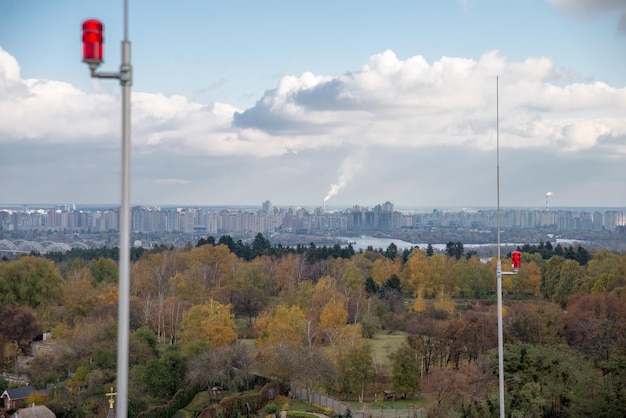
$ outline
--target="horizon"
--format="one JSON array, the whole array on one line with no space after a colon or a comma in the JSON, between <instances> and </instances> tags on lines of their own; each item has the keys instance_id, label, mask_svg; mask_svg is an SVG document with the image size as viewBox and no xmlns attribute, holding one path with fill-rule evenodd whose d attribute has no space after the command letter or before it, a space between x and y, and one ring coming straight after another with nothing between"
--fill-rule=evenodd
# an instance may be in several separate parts
<instances>
[{"instance_id":1,"label":"horizon","mask_svg":"<svg viewBox=\"0 0 626 418\"><path fill-rule=\"evenodd\" d=\"M272 208L286 209L301 208L314 210L323 209L327 212L342 210L347 210L357 207L370 209L387 202L392 203L395 211L403 212L416 210L432 212L433 210L448 211L497 210L497 206L472 206L464 205L454 206L408 205L397 204L393 202L386 201L374 204L327 205L324 209L322 205L290 204L284 205L272 204ZM0 210L5 210L10 208L14 210L20 210L28 206L28 210L49 209L64 209L69 206L75 206L77 210L87 210L100 207L115 209L120 207L120 203L0 203ZM221 204L217 205L171 204L160 205L133 203L130 207L156 208L169 210L177 208L186 209L220 208L225 209L262 209L262 203L256 204ZM548 211L572 211L597 210L626 210L626 206L549 206L547 210L545 206L501 206L499 210L525 210Z\"/></svg>"}]
</instances>

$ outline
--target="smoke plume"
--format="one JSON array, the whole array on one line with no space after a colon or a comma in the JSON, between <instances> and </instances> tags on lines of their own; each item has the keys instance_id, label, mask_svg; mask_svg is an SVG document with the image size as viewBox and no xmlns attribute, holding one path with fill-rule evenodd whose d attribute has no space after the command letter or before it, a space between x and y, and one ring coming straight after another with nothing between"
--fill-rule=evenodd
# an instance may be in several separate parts
<instances>
[{"instance_id":1,"label":"smoke plume","mask_svg":"<svg viewBox=\"0 0 626 418\"><path fill-rule=\"evenodd\" d=\"M340 166L337 182L330 185L330 188L326 196L323 201L324 203L334 196L351 181L354 176L359 170L362 167L365 154L365 149L361 149L359 152L347 156L342 162Z\"/></svg>"}]
</instances>

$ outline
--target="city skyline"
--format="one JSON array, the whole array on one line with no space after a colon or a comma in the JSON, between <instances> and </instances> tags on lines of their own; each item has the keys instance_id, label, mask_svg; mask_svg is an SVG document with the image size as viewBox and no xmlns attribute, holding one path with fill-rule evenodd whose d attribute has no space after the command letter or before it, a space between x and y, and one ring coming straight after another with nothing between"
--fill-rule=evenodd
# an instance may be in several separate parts
<instances>
[{"instance_id":1,"label":"city skyline","mask_svg":"<svg viewBox=\"0 0 626 418\"><path fill-rule=\"evenodd\" d=\"M251 234L276 232L277 228L288 230L350 231L355 232L393 231L420 226L447 227L451 226L476 229L497 227L496 208L482 208L474 210L448 210L434 209L429 211L405 210L388 201L369 207L355 205L349 208L326 211L321 207L314 208L274 206L270 201L266 201L255 207L186 207L170 208L134 206L131 210L131 229L136 232L170 232L179 231L190 233L200 229L210 234L237 232L243 232ZM9 209L0 206L0 231L37 230L64 230L75 231L87 229L102 232L119 229L119 208L95 207L90 208L73 205L59 205L62 207ZM626 227L625 211L617 208L589 208L548 210L533 208L508 208L501 210L502 227L532 228L555 227L562 230L574 230L583 229L601 231L614 231Z\"/></svg>"},{"instance_id":2,"label":"city skyline","mask_svg":"<svg viewBox=\"0 0 626 418\"><path fill-rule=\"evenodd\" d=\"M390 5L354 1L317 3L315 8L285 2L220 4L191 1L175 5L163 1L130 3L130 36L134 73L132 103L132 205L167 206L257 205L268 198L277 206L299 204L312 207L362 205L393 201L399 207L495 207L496 193L496 80L499 76L499 115L501 199L502 207L542 207L548 204L555 207L626 207L626 121L626 83L624 47L626 43L626 5L588 0L453 1L424 4L406 1ZM85 18L97 17L105 23L105 72L119 69L122 3L69 0L54 2L0 0L0 179L4 180L0 195L0 204L51 202L113 204L119 201L120 96L118 82L93 80L80 59L80 25Z\"/></svg>"}]
</instances>

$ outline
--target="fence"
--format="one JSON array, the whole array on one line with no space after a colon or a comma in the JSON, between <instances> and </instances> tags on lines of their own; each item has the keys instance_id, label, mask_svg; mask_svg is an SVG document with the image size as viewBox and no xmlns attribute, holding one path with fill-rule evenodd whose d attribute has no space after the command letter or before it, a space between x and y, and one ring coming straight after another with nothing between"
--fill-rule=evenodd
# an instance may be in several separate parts
<instances>
[{"instance_id":1,"label":"fence","mask_svg":"<svg viewBox=\"0 0 626 418\"><path fill-rule=\"evenodd\" d=\"M333 410L337 414L345 416L349 408L353 418L425 418L428 416L426 408L385 408L383 404L379 404L380 406L363 405L363 409L357 410L338 400L328 396L313 392L311 398L311 402ZM292 395L299 399L308 401L307 390L292 386Z\"/></svg>"}]
</instances>

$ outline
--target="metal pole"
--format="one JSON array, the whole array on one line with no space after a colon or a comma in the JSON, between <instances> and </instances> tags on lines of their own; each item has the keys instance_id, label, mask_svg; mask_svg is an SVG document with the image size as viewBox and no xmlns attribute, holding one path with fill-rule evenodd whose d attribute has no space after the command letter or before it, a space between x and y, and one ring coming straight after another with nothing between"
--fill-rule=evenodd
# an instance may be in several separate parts
<instances>
[{"instance_id":1,"label":"metal pole","mask_svg":"<svg viewBox=\"0 0 626 418\"><path fill-rule=\"evenodd\" d=\"M496 126L497 152L497 300L498 336L498 355L499 377L499 400L500 418L505 418L504 389L503 353L503 329L502 306L502 280L500 230L500 176L499 147L499 95L498 76L496 82L497 95L496 96L497 111Z\"/></svg>"},{"instance_id":2,"label":"metal pole","mask_svg":"<svg viewBox=\"0 0 626 418\"><path fill-rule=\"evenodd\" d=\"M127 417L128 401L129 334L130 320L130 279L129 275L130 253L130 151L131 135L130 124L131 93L130 89L132 78L130 51L130 43L128 39L128 0L124 0L124 38L122 42L122 62L120 70L120 82L122 89L122 159L120 221L119 278L118 335L117 370L117 390L118 396L116 408L116 417Z\"/></svg>"}]
</instances>

